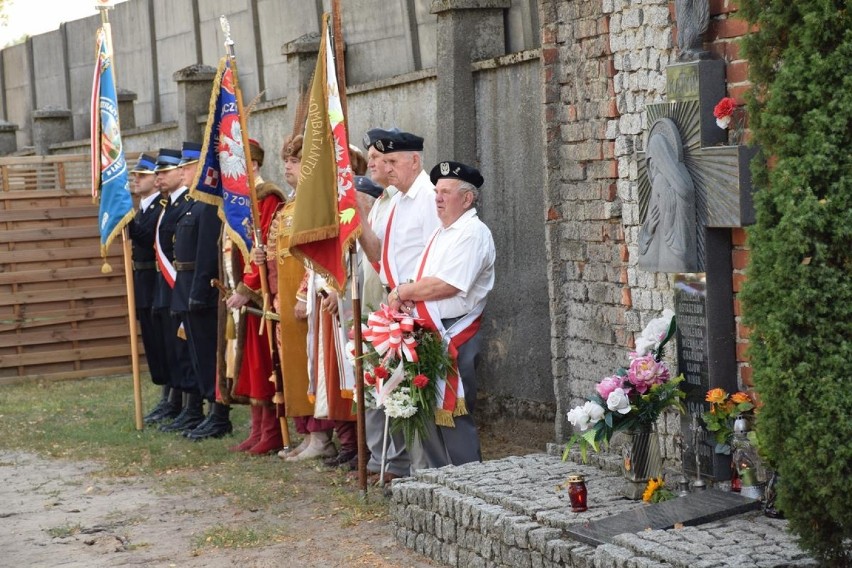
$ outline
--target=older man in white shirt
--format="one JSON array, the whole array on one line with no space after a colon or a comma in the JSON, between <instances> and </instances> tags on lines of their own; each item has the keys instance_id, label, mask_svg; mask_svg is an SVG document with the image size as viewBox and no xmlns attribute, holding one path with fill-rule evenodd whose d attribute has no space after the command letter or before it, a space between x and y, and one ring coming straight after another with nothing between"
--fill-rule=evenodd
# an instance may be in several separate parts
<instances>
[{"instance_id":1,"label":"older man in white shirt","mask_svg":"<svg viewBox=\"0 0 852 568\"><path fill-rule=\"evenodd\" d=\"M436 424L420 443L428 467L439 467L451 464L456 465L481 460L480 446L473 416L476 399L475 361L481 346L479 328L487 296L494 283L495 246L490 230L478 217L475 205L483 179L477 169L458 162L444 161L435 166L430 173L430 180L436 184L436 209L441 225L430 238L418 262L413 282L399 284L389 293L389 302L392 309L415 310L417 316L448 339L452 350L456 351L457 376L449 375L441 385L441 399L436 409Z\"/></svg>"},{"instance_id":2,"label":"older man in white shirt","mask_svg":"<svg viewBox=\"0 0 852 568\"><path fill-rule=\"evenodd\" d=\"M362 218L368 218L370 223L362 225L362 234L359 241L369 260L377 266L382 285L389 290L399 283L413 279L417 260L423 251L430 236L440 224L435 206L435 188L422 166L423 138L397 129L385 130L376 128L369 130L364 140L370 158L376 167L370 173L383 173L385 183L396 190L387 204L386 200L377 200L372 212L361 211ZM393 433L387 452L387 471L384 482L396 477L409 475L411 464L402 433ZM380 460L383 424L383 412L371 412L367 420L368 443L373 456L368 467L373 470ZM415 458L415 467L421 465L422 460Z\"/></svg>"}]
</instances>

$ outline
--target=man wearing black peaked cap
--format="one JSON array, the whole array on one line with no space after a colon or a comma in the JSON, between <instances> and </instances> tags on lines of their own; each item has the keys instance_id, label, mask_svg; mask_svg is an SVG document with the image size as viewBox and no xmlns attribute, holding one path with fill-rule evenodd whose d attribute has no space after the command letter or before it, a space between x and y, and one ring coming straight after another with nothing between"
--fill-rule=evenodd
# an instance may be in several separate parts
<instances>
[{"instance_id":1,"label":"man wearing black peaked cap","mask_svg":"<svg viewBox=\"0 0 852 568\"><path fill-rule=\"evenodd\" d=\"M188 197L185 190L181 191L182 177L179 167L181 156L180 150L161 148L157 156L154 168L155 185L160 194L159 203L161 207L154 229L154 257L157 275L153 293L152 308L153 319L163 346L162 363L168 372L169 382L169 391L168 400L159 413L152 413L148 421L157 422L174 419L182 411L184 394L182 389L184 377L189 371L190 363L185 348L184 342L177 337L179 322L172 315L170 311L173 280L173 240L176 217L185 206Z\"/></svg>"},{"instance_id":2,"label":"man wearing black peaked cap","mask_svg":"<svg viewBox=\"0 0 852 568\"><path fill-rule=\"evenodd\" d=\"M475 206L483 178L477 169L459 162L445 161L436 165L430 172L430 180L436 184L436 209L442 225L431 237L416 266L414 282L398 284L390 293L388 299L391 308L412 311L429 326L444 335L457 350L456 362L459 376L448 375L444 385L438 385L444 394L442 407L436 409L436 423L429 426L433 429L422 441L422 450L429 468L481 461L480 446L473 417L477 387L474 362L481 345L479 328L488 293L493 288L494 278L495 247L490 230L478 217Z\"/></svg>"},{"instance_id":3,"label":"man wearing black peaked cap","mask_svg":"<svg viewBox=\"0 0 852 568\"><path fill-rule=\"evenodd\" d=\"M155 170L156 182L160 191L164 195L162 212L158 221L155 240L155 254L159 275L156 288L154 304L155 319L159 322L166 347L166 359L169 367L172 387L169 404L169 411L162 419L175 418L172 423L159 427L164 431L180 430L188 421L197 424L204 417L200 413L200 404L195 375L180 319L173 311L173 291L176 280L175 256L174 251L176 225L189 209L191 204L189 193L183 181L183 171L181 167L182 154L180 150L161 149L157 159Z\"/></svg>"},{"instance_id":4,"label":"man wearing black peaked cap","mask_svg":"<svg viewBox=\"0 0 852 568\"><path fill-rule=\"evenodd\" d=\"M145 423L157 422L161 413L165 412L171 390L168 366L165 363L165 347L162 336L155 326L152 307L157 276L154 248L155 233L162 206L155 182L154 170L156 166L156 158L142 153L136 165L131 171L132 191L139 199L139 207L132 222L128 225L130 238L132 242L132 264L136 312L140 325L145 354L152 380L157 385L162 387L161 401L145 416Z\"/></svg>"},{"instance_id":5,"label":"man wearing black peaked cap","mask_svg":"<svg viewBox=\"0 0 852 568\"><path fill-rule=\"evenodd\" d=\"M219 243L221 224L216 206L191 199L187 210L175 226L174 262L176 274L171 310L181 317L195 380L195 393L190 394L194 404L187 405L189 415L182 425L173 427L174 430L181 430L187 437L196 440L223 436L233 430L229 417L230 407L217 404L215 395L218 305L219 301L218 290L210 286L211 279L219 277ZM199 143L185 142L182 149L181 166L184 186L190 186L197 177L201 148ZM208 401L209 411L206 419L201 409L203 399Z\"/></svg>"}]
</instances>

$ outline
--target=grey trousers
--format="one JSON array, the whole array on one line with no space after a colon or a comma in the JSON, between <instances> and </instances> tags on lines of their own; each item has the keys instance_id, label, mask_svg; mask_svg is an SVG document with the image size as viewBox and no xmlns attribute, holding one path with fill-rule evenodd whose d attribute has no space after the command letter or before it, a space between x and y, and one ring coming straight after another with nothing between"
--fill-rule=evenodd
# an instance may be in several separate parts
<instances>
[{"instance_id":1,"label":"grey trousers","mask_svg":"<svg viewBox=\"0 0 852 568\"><path fill-rule=\"evenodd\" d=\"M459 347L457 363L461 380L463 384L465 402L469 414L454 418L455 427L447 427L430 424L425 439L419 441L419 451L412 450L412 469L419 469L423 467L434 468L450 465L460 465L465 463L481 461L481 450L475 423L473 416L476 400L477 388L475 372L475 363L481 347L481 335L478 331L471 339Z\"/></svg>"},{"instance_id":2,"label":"grey trousers","mask_svg":"<svg viewBox=\"0 0 852 568\"><path fill-rule=\"evenodd\" d=\"M385 413L383 408L366 408L365 413L366 441L371 456L366 469L372 472L379 472L381 468L382 450L385 421ZM399 476L406 477L410 475L410 461L402 431L394 433L389 432L385 467L386 471Z\"/></svg>"}]
</instances>

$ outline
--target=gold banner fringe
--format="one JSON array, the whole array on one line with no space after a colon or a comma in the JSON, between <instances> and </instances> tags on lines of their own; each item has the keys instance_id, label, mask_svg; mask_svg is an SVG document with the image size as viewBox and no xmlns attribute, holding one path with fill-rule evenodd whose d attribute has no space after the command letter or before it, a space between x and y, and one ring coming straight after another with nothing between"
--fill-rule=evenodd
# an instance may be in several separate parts
<instances>
[{"instance_id":1,"label":"gold banner fringe","mask_svg":"<svg viewBox=\"0 0 852 568\"><path fill-rule=\"evenodd\" d=\"M469 413L466 407L465 398L461 398L457 399L456 406L452 414L454 417L459 416L467 415Z\"/></svg>"},{"instance_id":2,"label":"gold banner fringe","mask_svg":"<svg viewBox=\"0 0 852 568\"><path fill-rule=\"evenodd\" d=\"M451 412L443 409L437 409L435 412L435 424L439 426L450 427L455 427L455 425L452 414Z\"/></svg>"},{"instance_id":3,"label":"gold banner fringe","mask_svg":"<svg viewBox=\"0 0 852 568\"><path fill-rule=\"evenodd\" d=\"M132 208L131 208L119 222L107 237L104 244L100 248L101 255L104 263L101 268L102 274L107 274L112 272L112 268L106 260L109 247L114 239L118 236L127 224L132 221L136 213ZM132 274L127 274L126 278L132 278Z\"/></svg>"},{"instance_id":4,"label":"gold banner fringe","mask_svg":"<svg viewBox=\"0 0 852 568\"><path fill-rule=\"evenodd\" d=\"M354 391L350 389L344 389L342 390L341 391L341 396L343 399L354 400Z\"/></svg>"}]
</instances>

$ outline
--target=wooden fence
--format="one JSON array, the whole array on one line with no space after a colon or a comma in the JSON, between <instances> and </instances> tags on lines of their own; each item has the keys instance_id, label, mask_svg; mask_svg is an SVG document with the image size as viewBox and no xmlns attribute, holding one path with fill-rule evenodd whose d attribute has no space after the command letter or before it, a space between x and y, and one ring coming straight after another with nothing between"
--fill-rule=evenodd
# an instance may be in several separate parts
<instances>
[{"instance_id":1,"label":"wooden fence","mask_svg":"<svg viewBox=\"0 0 852 568\"><path fill-rule=\"evenodd\" d=\"M108 260L113 268L112 274L102 274L97 225L97 206L92 203L89 157L85 155L0 158L0 337L0 384L33 380L56 380L131 373L131 356L121 237L112 244Z\"/></svg>"}]
</instances>

